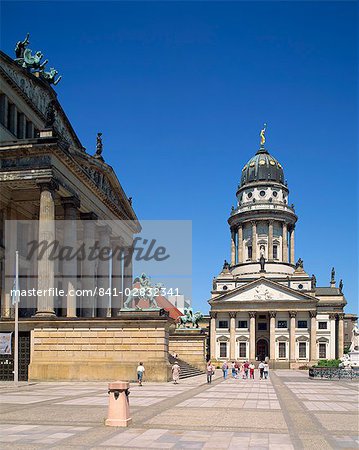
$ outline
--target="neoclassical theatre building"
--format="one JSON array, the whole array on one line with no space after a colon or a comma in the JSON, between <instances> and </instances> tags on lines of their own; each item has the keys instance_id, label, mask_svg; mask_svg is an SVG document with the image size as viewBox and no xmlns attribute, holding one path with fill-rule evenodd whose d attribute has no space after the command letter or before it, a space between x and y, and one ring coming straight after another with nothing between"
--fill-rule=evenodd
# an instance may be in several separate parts
<instances>
[{"instance_id":1,"label":"neoclassical theatre building","mask_svg":"<svg viewBox=\"0 0 359 450\"><path fill-rule=\"evenodd\" d=\"M294 208L289 201L289 193L282 166L265 148L265 130L261 131L261 147L242 169L241 180L236 194L237 206L233 207L228 221L231 234L231 256L230 263L225 262L221 273L213 279L213 287L210 301L210 358L218 360L260 360L269 359L273 367L282 368L295 367L320 359L341 357L343 353L343 309L346 303L342 290L342 281L336 286L334 269L332 270L330 287L317 287L315 275L309 276L304 269L302 259L295 260L295 230L297 219Z\"/></svg>"}]
</instances>

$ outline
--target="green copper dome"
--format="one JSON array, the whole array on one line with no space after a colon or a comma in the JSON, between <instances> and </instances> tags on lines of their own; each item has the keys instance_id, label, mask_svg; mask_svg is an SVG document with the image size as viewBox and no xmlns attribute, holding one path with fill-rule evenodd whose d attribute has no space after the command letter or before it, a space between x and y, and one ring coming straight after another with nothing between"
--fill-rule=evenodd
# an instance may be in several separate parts
<instances>
[{"instance_id":1,"label":"green copper dome","mask_svg":"<svg viewBox=\"0 0 359 450\"><path fill-rule=\"evenodd\" d=\"M284 173L281 164L262 147L258 151L255 156L250 159L247 164L243 167L240 186L242 187L246 184L258 181L273 181L284 184Z\"/></svg>"}]
</instances>

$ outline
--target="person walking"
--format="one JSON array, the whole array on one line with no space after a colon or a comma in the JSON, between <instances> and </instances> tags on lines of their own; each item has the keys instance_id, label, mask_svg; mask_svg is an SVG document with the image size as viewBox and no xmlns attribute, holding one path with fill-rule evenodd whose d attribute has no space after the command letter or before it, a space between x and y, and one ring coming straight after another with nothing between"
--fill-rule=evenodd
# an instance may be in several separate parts
<instances>
[{"instance_id":1,"label":"person walking","mask_svg":"<svg viewBox=\"0 0 359 450\"><path fill-rule=\"evenodd\" d=\"M225 361L222 366L223 378L225 380L226 380L228 373L228 365L226 361Z\"/></svg>"},{"instance_id":2,"label":"person walking","mask_svg":"<svg viewBox=\"0 0 359 450\"><path fill-rule=\"evenodd\" d=\"M231 366L231 370L232 378L235 378L236 376L235 362L233 361L232 360Z\"/></svg>"},{"instance_id":3,"label":"person walking","mask_svg":"<svg viewBox=\"0 0 359 450\"><path fill-rule=\"evenodd\" d=\"M180 375L181 369L177 361L176 360L172 367L172 376L174 383L174 384L178 384L179 379Z\"/></svg>"},{"instance_id":4,"label":"person walking","mask_svg":"<svg viewBox=\"0 0 359 450\"><path fill-rule=\"evenodd\" d=\"M235 377L236 379L239 378L239 374L240 366L238 361L236 361L235 364Z\"/></svg>"},{"instance_id":5,"label":"person walking","mask_svg":"<svg viewBox=\"0 0 359 450\"><path fill-rule=\"evenodd\" d=\"M267 379L268 379L269 371L269 365L267 361L264 364L264 369L263 374L264 372L264 378Z\"/></svg>"},{"instance_id":6,"label":"person walking","mask_svg":"<svg viewBox=\"0 0 359 450\"><path fill-rule=\"evenodd\" d=\"M145 371L145 370L144 366L142 362L140 362L137 368L137 379L139 386L142 386L143 375Z\"/></svg>"},{"instance_id":7,"label":"person walking","mask_svg":"<svg viewBox=\"0 0 359 450\"><path fill-rule=\"evenodd\" d=\"M212 376L214 375L214 367L211 362L210 360L207 364L206 372L207 374L207 383L210 384L211 384L212 380Z\"/></svg>"},{"instance_id":8,"label":"person walking","mask_svg":"<svg viewBox=\"0 0 359 450\"><path fill-rule=\"evenodd\" d=\"M249 366L249 362L246 360L244 364L244 368L245 378L248 379Z\"/></svg>"},{"instance_id":9,"label":"person walking","mask_svg":"<svg viewBox=\"0 0 359 450\"><path fill-rule=\"evenodd\" d=\"M264 368L265 366L263 361L262 360L258 366L260 373L260 380L264 379L263 378L264 372Z\"/></svg>"},{"instance_id":10,"label":"person walking","mask_svg":"<svg viewBox=\"0 0 359 450\"><path fill-rule=\"evenodd\" d=\"M249 365L249 371L250 379L253 379L253 381L255 377L254 376L255 365L251 362Z\"/></svg>"}]
</instances>

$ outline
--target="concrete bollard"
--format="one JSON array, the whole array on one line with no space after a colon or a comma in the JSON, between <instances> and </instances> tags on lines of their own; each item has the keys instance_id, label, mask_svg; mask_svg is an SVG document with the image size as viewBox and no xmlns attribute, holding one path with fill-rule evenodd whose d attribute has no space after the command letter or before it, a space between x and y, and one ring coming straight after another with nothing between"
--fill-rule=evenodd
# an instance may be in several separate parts
<instances>
[{"instance_id":1,"label":"concrete bollard","mask_svg":"<svg viewBox=\"0 0 359 450\"><path fill-rule=\"evenodd\" d=\"M108 384L109 402L108 417L105 422L105 426L110 426L125 427L129 426L132 422L132 418L130 418L129 399L128 400L129 392L129 382L113 382Z\"/></svg>"}]
</instances>

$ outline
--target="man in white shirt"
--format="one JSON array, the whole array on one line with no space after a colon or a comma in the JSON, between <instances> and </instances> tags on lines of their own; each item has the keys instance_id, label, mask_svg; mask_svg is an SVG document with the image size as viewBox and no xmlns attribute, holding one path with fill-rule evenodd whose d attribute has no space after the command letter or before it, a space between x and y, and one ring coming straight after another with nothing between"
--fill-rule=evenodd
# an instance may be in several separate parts
<instances>
[{"instance_id":1,"label":"man in white shirt","mask_svg":"<svg viewBox=\"0 0 359 450\"><path fill-rule=\"evenodd\" d=\"M142 386L142 383L143 375L145 371L145 369L142 362L140 362L137 368L137 378L139 386Z\"/></svg>"}]
</instances>

